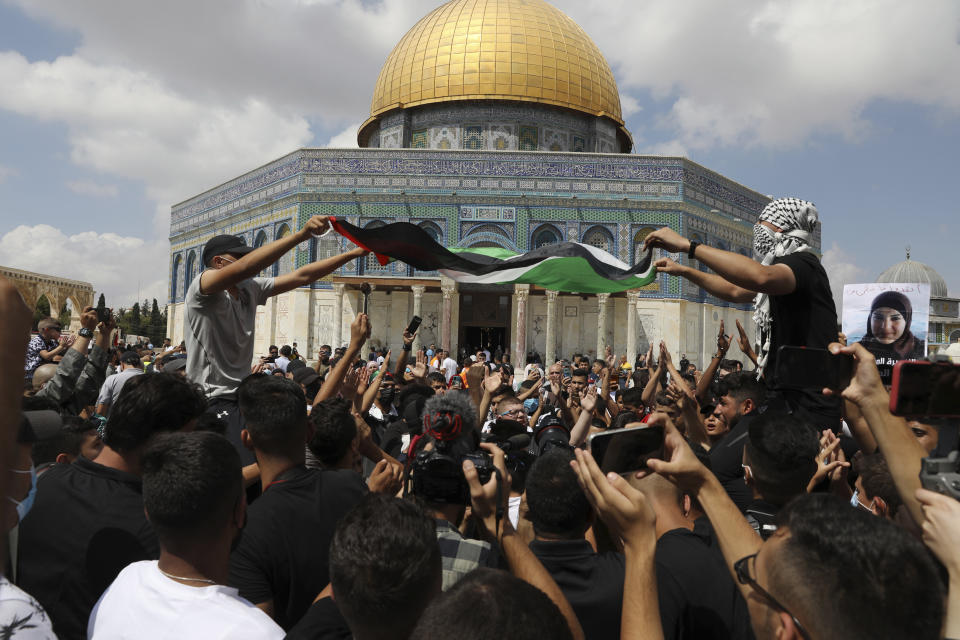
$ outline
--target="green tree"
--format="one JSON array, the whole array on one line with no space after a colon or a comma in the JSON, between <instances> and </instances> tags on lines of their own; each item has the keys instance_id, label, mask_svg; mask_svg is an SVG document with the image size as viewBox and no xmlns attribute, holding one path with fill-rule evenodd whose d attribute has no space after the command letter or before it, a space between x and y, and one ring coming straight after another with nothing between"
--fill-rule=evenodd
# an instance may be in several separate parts
<instances>
[{"instance_id":1,"label":"green tree","mask_svg":"<svg viewBox=\"0 0 960 640\"><path fill-rule=\"evenodd\" d=\"M137 335L143 335L142 328L141 307L139 302L135 303L130 311L130 315L129 324L130 328L129 333Z\"/></svg>"},{"instance_id":2,"label":"green tree","mask_svg":"<svg viewBox=\"0 0 960 640\"><path fill-rule=\"evenodd\" d=\"M39 321L51 315L50 304L46 296L42 295L37 302L33 316L33 329L36 329Z\"/></svg>"},{"instance_id":3,"label":"green tree","mask_svg":"<svg viewBox=\"0 0 960 640\"><path fill-rule=\"evenodd\" d=\"M63 304L61 309L58 315L58 319L62 327L69 328L71 320L72 313L69 309L67 304Z\"/></svg>"},{"instance_id":4,"label":"green tree","mask_svg":"<svg viewBox=\"0 0 960 640\"><path fill-rule=\"evenodd\" d=\"M156 346L162 344L166 330L166 322L165 313L161 313L156 298L152 300L149 325L150 325L149 335L152 343Z\"/></svg>"}]
</instances>

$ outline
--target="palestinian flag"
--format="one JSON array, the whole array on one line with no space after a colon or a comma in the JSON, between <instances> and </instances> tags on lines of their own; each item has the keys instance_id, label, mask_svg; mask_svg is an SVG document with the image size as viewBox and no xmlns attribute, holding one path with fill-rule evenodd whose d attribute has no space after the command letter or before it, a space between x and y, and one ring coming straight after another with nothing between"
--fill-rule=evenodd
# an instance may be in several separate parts
<instances>
[{"instance_id":1,"label":"palestinian flag","mask_svg":"<svg viewBox=\"0 0 960 640\"><path fill-rule=\"evenodd\" d=\"M355 244L376 254L381 265L386 265L391 259L401 261L419 270L436 271L461 283L490 284L505 284L522 283L536 285L550 290L577 293L613 293L641 287L650 283L657 277L650 250L646 251L640 263L632 266L593 246L572 242L561 242L547 245L523 254L517 254L501 248L447 248L439 244L425 231L415 224L400 222L370 229L362 229L342 220L329 217L334 230Z\"/></svg>"}]
</instances>

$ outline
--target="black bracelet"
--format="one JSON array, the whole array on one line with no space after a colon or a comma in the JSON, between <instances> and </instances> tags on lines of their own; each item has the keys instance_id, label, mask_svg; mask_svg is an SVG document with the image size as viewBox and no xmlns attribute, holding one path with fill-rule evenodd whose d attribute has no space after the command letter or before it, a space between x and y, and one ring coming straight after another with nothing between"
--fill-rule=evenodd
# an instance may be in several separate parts
<instances>
[{"instance_id":1,"label":"black bracelet","mask_svg":"<svg viewBox=\"0 0 960 640\"><path fill-rule=\"evenodd\" d=\"M408 344L404 343L402 347L403 351L405 351L410 352L412 349L412 343Z\"/></svg>"},{"instance_id":2,"label":"black bracelet","mask_svg":"<svg viewBox=\"0 0 960 640\"><path fill-rule=\"evenodd\" d=\"M687 254L690 259L695 259L695 250L701 243L694 240L693 239L690 243L689 249Z\"/></svg>"}]
</instances>

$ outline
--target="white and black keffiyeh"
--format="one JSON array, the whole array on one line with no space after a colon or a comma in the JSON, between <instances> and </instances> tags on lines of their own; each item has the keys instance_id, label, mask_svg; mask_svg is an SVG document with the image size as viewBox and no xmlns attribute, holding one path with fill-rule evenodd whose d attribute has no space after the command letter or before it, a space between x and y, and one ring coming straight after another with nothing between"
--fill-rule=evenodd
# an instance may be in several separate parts
<instances>
[{"instance_id":1,"label":"white and black keffiyeh","mask_svg":"<svg viewBox=\"0 0 960 640\"><path fill-rule=\"evenodd\" d=\"M754 229L754 248L763 265L770 265L775 258L803 251L816 252L811 245L815 228L818 222L818 212L813 203L794 198L782 198L770 202L763 210ZM772 320L769 295L764 293L758 293L754 301L755 306L754 319L757 330L758 377L762 374L768 359L771 343ZM766 221L780 228L781 232L775 232L758 222Z\"/></svg>"}]
</instances>

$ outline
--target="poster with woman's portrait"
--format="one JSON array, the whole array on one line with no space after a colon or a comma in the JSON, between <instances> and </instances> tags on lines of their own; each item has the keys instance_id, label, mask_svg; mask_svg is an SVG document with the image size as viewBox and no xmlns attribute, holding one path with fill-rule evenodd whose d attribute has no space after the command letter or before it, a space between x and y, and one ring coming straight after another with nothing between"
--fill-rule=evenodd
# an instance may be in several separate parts
<instances>
[{"instance_id":1,"label":"poster with woman's portrait","mask_svg":"<svg viewBox=\"0 0 960 640\"><path fill-rule=\"evenodd\" d=\"M890 384L893 366L900 360L923 359L926 355L926 340L929 317L930 284L926 283L908 284L894 283L845 284L843 298L842 329L847 337L848 344L860 343L874 354L884 384Z\"/></svg>"}]
</instances>

